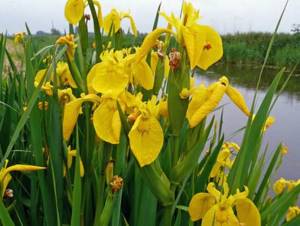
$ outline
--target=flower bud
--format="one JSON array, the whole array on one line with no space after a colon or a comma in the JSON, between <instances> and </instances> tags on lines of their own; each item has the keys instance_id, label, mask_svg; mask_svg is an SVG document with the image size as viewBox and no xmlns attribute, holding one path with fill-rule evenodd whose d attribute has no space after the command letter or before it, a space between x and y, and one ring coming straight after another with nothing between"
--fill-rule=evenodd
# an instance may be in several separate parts
<instances>
[{"instance_id":1,"label":"flower bud","mask_svg":"<svg viewBox=\"0 0 300 226\"><path fill-rule=\"evenodd\" d=\"M114 176L113 177L110 183L112 193L116 193L117 192L121 189L122 189L123 185L123 178L120 177L116 175Z\"/></svg>"},{"instance_id":2,"label":"flower bud","mask_svg":"<svg viewBox=\"0 0 300 226\"><path fill-rule=\"evenodd\" d=\"M174 70L178 69L180 67L181 55L179 51L178 51L174 48L173 48L170 53L169 56L170 59L169 64L171 69Z\"/></svg>"}]
</instances>

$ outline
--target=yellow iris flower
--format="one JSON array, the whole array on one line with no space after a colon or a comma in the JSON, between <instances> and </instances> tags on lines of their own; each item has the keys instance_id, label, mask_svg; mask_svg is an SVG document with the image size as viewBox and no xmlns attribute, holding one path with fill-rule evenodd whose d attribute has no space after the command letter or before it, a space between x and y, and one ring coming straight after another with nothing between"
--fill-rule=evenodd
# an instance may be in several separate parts
<instances>
[{"instance_id":1,"label":"yellow iris flower","mask_svg":"<svg viewBox=\"0 0 300 226\"><path fill-rule=\"evenodd\" d=\"M34 171L47 169L44 167L30 165L26 165L18 164L11 166L7 167L8 161L7 159L4 166L0 171L0 192L2 199L8 185L12 178L11 174L9 173L16 171L24 172L29 171Z\"/></svg>"},{"instance_id":2,"label":"yellow iris flower","mask_svg":"<svg viewBox=\"0 0 300 226\"><path fill-rule=\"evenodd\" d=\"M232 157L232 153L234 152L238 152L240 148L236 143L231 142L227 142L222 145L222 148L217 157L217 160L214 165L210 174L210 177L213 178L217 178L217 180L221 180L225 181L220 177L224 176L225 177L224 179L226 179L227 175L225 175L225 170L226 168L229 169L232 167L234 160Z\"/></svg>"},{"instance_id":3,"label":"yellow iris flower","mask_svg":"<svg viewBox=\"0 0 300 226\"><path fill-rule=\"evenodd\" d=\"M196 221L202 219L201 226L238 226L242 225L247 226L261 226L261 221L259 212L255 204L251 200L247 198L249 192L247 187L245 187L245 191L241 192L237 191L236 195L229 195L229 188L227 183L224 184L223 190L223 194L218 190L215 187L214 183L209 183L207 189L209 193L198 193L193 196L190 202L188 210L192 221ZM233 209L234 207L236 211L236 216Z\"/></svg>"},{"instance_id":4,"label":"yellow iris flower","mask_svg":"<svg viewBox=\"0 0 300 226\"><path fill-rule=\"evenodd\" d=\"M140 114L135 121L128 135L130 143L130 147L140 166L142 167L150 164L155 161L159 154L163 145L163 140L164 138L163 131L159 122L156 117L158 116L159 112L159 107L156 103L156 97L153 96L151 100L146 103L142 103L139 107Z\"/></svg>"},{"instance_id":5,"label":"yellow iris flower","mask_svg":"<svg viewBox=\"0 0 300 226\"><path fill-rule=\"evenodd\" d=\"M129 13L119 12L118 10L114 9L112 9L110 13L106 16L104 17L103 26L104 30L106 34L110 34L109 33L112 28L115 33L119 31L121 28L121 21L126 18L128 18L130 21L131 28L134 35L137 36L137 30L136 25L133 18L132 17Z\"/></svg>"},{"instance_id":6,"label":"yellow iris flower","mask_svg":"<svg viewBox=\"0 0 300 226\"><path fill-rule=\"evenodd\" d=\"M56 68L56 75L58 76L59 80L59 84L57 85L61 85L65 86L68 85L72 87L73 88L77 88L77 86L75 80L74 80L68 65L66 62L61 61L57 63ZM47 69L42 69L38 71L35 77L34 84L37 87L42 80L43 80L46 75ZM45 90L52 88L51 82L53 81L54 77L54 73L52 73L50 77L49 81L44 81L44 84L42 85L42 89Z\"/></svg>"},{"instance_id":7,"label":"yellow iris flower","mask_svg":"<svg viewBox=\"0 0 300 226\"><path fill-rule=\"evenodd\" d=\"M178 42L182 44L186 49L189 57L191 70L197 66L205 70L210 66L216 62L222 57L223 53L222 41L220 35L212 28L208 26L200 25L197 23L200 18L199 11L194 8L191 3L183 2L183 14L182 19L178 18L173 14L169 16L164 13L160 13L167 21L170 25L176 29L176 38Z\"/></svg>"},{"instance_id":8,"label":"yellow iris flower","mask_svg":"<svg viewBox=\"0 0 300 226\"><path fill-rule=\"evenodd\" d=\"M300 215L300 210L299 206L293 206L289 208L287 213L286 216L286 221L288 222L295 218L296 216Z\"/></svg>"},{"instance_id":9,"label":"yellow iris flower","mask_svg":"<svg viewBox=\"0 0 300 226\"><path fill-rule=\"evenodd\" d=\"M84 10L87 5L87 1L81 0L68 0L65 6L65 17L69 23L74 25L78 23L80 21L84 14ZM101 6L99 2L95 0L93 1L94 5L98 8L98 22L100 26L101 27L103 23L102 12Z\"/></svg>"},{"instance_id":10,"label":"yellow iris flower","mask_svg":"<svg viewBox=\"0 0 300 226\"><path fill-rule=\"evenodd\" d=\"M227 94L228 96L238 108L248 116L250 115L250 112L243 97L239 91L233 87L229 85L228 79L224 76L219 79L219 81L212 84L208 87L201 85L198 87L191 90L192 98L189 104L186 116L189 122L190 127L192 128L196 126L211 112L216 108L224 95Z\"/></svg>"},{"instance_id":11,"label":"yellow iris flower","mask_svg":"<svg viewBox=\"0 0 300 226\"><path fill-rule=\"evenodd\" d=\"M70 61L74 60L75 50L77 46L76 42L75 44L74 35L72 34L68 34L70 35L67 35L59 37L57 41L56 40L56 44L62 45L66 45L67 47L67 55Z\"/></svg>"},{"instance_id":12,"label":"yellow iris flower","mask_svg":"<svg viewBox=\"0 0 300 226\"><path fill-rule=\"evenodd\" d=\"M23 41L26 34L25 32L17 32L19 33L15 33L14 36L14 42L17 44L22 42Z\"/></svg>"},{"instance_id":13,"label":"yellow iris flower","mask_svg":"<svg viewBox=\"0 0 300 226\"><path fill-rule=\"evenodd\" d=\"M273 185L273 191L274 191L276 195L278 195L282 194L285 190L290 191L296 186L300 184L300 179L296 181L297 180L287 180L283 178L281 178L277 180Z\"/></svg>"},{"instance_id":14,"label":"yellow iris flower","mask_svg":"<svg viewBox=\"0 0 300 226\"><path fill-rule=\"evenodd\" d=\"M138 61L135 60L137 54L128 54L128 50L124 50L118 51L111 50L109 51L105 51L101 56L101 62L93 66L93 67L88 74L87 79L87 84L89 92L97 93L101 93L112 97L116 99L122 92L124 92L129 83L136 85L137 84L148 90L152 89L154 84L154 75L150 67L147 63L145 58Z\"/></svg>"}]
</instances>

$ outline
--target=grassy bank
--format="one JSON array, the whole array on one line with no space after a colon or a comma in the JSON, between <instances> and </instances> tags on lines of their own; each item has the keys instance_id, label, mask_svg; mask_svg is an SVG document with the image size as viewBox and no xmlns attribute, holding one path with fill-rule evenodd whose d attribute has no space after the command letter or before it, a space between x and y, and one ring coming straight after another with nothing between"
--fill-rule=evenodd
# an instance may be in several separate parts
<instances>
[{"instance_id":1,"label":"grassy bank","mask_svg":"<svg viewBox=\"0 0 300 226\"><path fill-rule=\"evenodd\" d=\"M227 63L242 64L262 64L265 55L271 38L272 34L268 33L258 33L253 32L249 33L242 33L223 35L224 53L223 61ZM274 66L293 66L299 61L300 57L300 49L298 48L300 45L300 34L291 34L279 33L276 38L269 59L268 64Z\"/></svg>"}]
</instances>

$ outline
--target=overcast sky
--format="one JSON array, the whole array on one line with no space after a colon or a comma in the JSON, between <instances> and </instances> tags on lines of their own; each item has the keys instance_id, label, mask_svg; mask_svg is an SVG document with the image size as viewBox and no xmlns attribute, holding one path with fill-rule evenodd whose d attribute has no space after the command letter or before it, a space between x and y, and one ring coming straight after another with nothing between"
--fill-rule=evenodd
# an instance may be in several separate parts
<instances>
[{"instance_id":1,"label":"overcast sky","mask_svg":"<svg viewBox=\"0 0 300 226\"><path fill-rule=\"evenodd\" d=\"M285 2L285 0L189 0L199 9L202 16L203 16L202 23L211 25L217 29L220 33L229 33L251 31L273 31ZM13 33L25 30L24 23L26 21L33 32L40 30L49 31L52 25L62 31L67 28L67 24L64 18L64 7L66 0L0 0L0 33L3 32ZM101 0L104 16L114 7L122 11L130 11L136 22L138 29L143 32L149 31L152 27L153 22L156 10L160 0ZM285 32L289 32L295 23L300 24L300 0L290 0L287 10L280 27L280 31ZM162 11L179 13L182 0L162 0ZM127 27L128 23L124 21L123 27ZM163 19L159 25L164 26Z\"/></svg>"}]
</instances>

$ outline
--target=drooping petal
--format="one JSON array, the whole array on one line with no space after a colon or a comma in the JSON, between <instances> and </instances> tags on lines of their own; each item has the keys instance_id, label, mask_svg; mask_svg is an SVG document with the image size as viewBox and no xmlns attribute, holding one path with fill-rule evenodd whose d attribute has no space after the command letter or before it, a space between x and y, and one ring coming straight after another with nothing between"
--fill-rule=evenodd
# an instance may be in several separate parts
<instances>
[{"instance_id":1,"label":"drooping petal","mask_svg":"<svg viewBox=\"0 0 300 226\"><path fill-rule=\"evenodd\" d=\"M216 199L211 195L207 193L196 193L192 198L189 204L189 206L188 211L192 221L196 221L202 219L208 211L216 202Z\"/></svg>"},{"instance_id":2,"label":"drooping petal","mask_svg":"<svg viewBox=\"0 0 300 226\"><path fill-rule=\"evenodd\" d=\"M97 12L98 22L100 27L103 27L103 23L102 8L100 2L98 0L94 0L93 2L95 6L96 4L97 8Z\"/></svg>"},{"instance_id":3,"label":"drooping petal","mask_svg":"<svg viewBox=\"0 0 300 226\"><path fill-rule=\"evenodd\" d=\"M159 57L157 53L157 52L152 51L151 54L151 61L150 66L151 64L151 69L154 75L155 75L157 66L158 65Z\"/></svg>"},{"instance_id":4,"label":"drooping petal","mask_svg":"<svg viewBox=\"0 0 300 226\"><path fill-rule=\"evenodd\" d=\"M201 226L222 226L220 223L219 225L217 221L216 223L215 217L216 209L217 209L217 205L214 206L207 211L203 218Z\"/></svg>"},{"instance_id":5,"label":"drooping petal","mask_svg":"<svg viewBox=\"0 0 300 226\"><path fill-rule=\"evenodd\" d=\"M120 14L116 9L112 9L110 13L106 16L104 17L103 26L105 33L108 35L111 30L115 32L118 32L121 27L121 18Z\"/></svg>"},{"instance_id":6,"label":"drooping petal","mask_svg":"<svg viewBox=\"0 0 300 226\"><path fill-rule=\"evenodd\" d=\"M84 101L85 100L80 99L76 99L76 100L70 102L66 104L64 108L63 125L63 134L64 140L69 140L70 137L76 124L77 120L78 117L80 112L81 106Z\"/></svg>"},{"instance_id":7,"label":"drooping petal","mask_svg":"<svg viewBox=\"0 0 300 226\"><path fill-rule=\"evenodd\" d=\"M132 128L129 133L130 146L132 151L138 162L141 167L148 165L155 161L159 154L161 150L163 143L163 138L164 138L162 129L159 122L153 115L148 118L144 118L141 114L136 120Z\"/></svg>"},{"instance_id":8,"label":"drooping petal","mask_svg":"<svg viewBox=\"0 0 300 226\"><path fill-rule=\"evenodd\" d=\"M226 93L228 96L238 108L248 116L250 116L250 112L248 108L244 98L240 92L235 88L229 85L226 90Z\"/></svg>"},{"instance_id":9,"label":"drooping petal","mask_svg":"<svg viewBox=\"0 0 300 226\"><path fill-rule=\"evenodd\" d=\"M206 30L201 26L195 25L191 27L184 27L182 28L182 32L184 40L184 42L188 55L191 69L193 69L196 67L200 57L203 51L203 46L205 45L206 41Z\"/></svg>"},{"instance_id":10,"label":"drooping petal","mask_svg":"<svg viewBox=\"0 0 300 226\"><path fill-rule=\"evenodd\" d=\"M198 65L201 69L205 70L210 66L219 60L223 55L223 49L222 40L219 34L212 28L208 26L205 26L199 25L201 28L205 30L206 34L206 43L203 47L203 50L201 55L199 59L198 60L197 67Z\"/></svg>"},{"instance_id":11,"label":"drooping petal","mask_svg":"<svg viewBox=\"0 0 300 226\"><path fill-rule=\"evenodd\" d=\"M158 28L153 31L149 33L148 34L145 38L140 48L138 49L135 60L138 61L140 61L146 57L152 47L155 46L157 40L161 34L166 33L171 33L172 31L168 29L162 28Z\"/></svg>"},{"instance_id":12,"label":"drooping petal","mask_svg":"<svg viewBox=\"0 0 300 226\"><path fill-rule=\"evenodd\" d=\"M133 63L132 67L132 71L135 83L136 83L142 86L144 89L149 90L153 88L154 82L154 76L153 72L150 67L147 63L146 60L143 60L136 63Z\"/></svg>"},{"instance_id":13,"label":"drooping petal","mask_svg":"<svg viewBox=\"0 0 300 226\"><path fill-rule=\"evenodd\" d=\"M118 144L119 142L121 127L120 117L117 109L116 102L115 100L111 99L105 99L99 106L95 111L93 115L93 122L94 126L97 136L103 140L112 144Z\"/></svg>"},{"instance_id":14,"label":"drooping petal","mask_svg":"<svg viewBox=\"0 0 300 226\"><path fill-rule=\"evenodd\" d=\"M249 199L247 198L243 198L245 199L238 199L234 202L237 211L237 215L240 223L246 226L259 226L261 225L261 221L260 214L257 208L253 202Z\"/></svg>"},{"instance_id":15,"label":"drooping petal","mask_svg":"<svg viewBox=\"0 0 300 226\"><path fill-rule=\"evenodd\" d=\"M0 183L1 195L2 199L4 195L7 187L12 178L12 177L9 173L7 174L2 178L1 177Z\"/></svg>"},{"instance_id":16,"label":"drooping petal","mask_svg":"<svg viewBox=\"0 0 300 226\"><path fill-rule=\"evenodd\" d=\"M202 104L206 101L207 97L207 87L206 89L205 85L201 84L200 86L195 89L194 89L192 98L188 106L187 112L186 115L187 119L190 121L195 112L200 108Z\"/></svg>"},{"instance_id":17,"label":"drooping petal","mask_svg":"<svg viewBox=\"0 0 300 226\"><path fill-rule=\"evenodd\" d=\"M189 121L190 127L192 128L196 126L211 112L217 107L223 96L225 92L228 85L228 79L227 81L225 77L222 77L215 88L212 93L209 97L201 106L198 110L194 113Z\"/></svg>"},{"instance_id":18,"label":"drooping petal","mask_svg":"<svg viewBox=\"0 0 300 226\"><path fill-rule=\"evenodd\" d=\"M94 78L92 82L92 86L94 90L100 93L109 95L114 98L116 98L120 93L124 91L129 81L129 77L126 72L123 64L118 62L108 61L104 61L100 63L99 63L94 66L95 67L92 72L96 74L94 74L90 75L95 77Z\"/></svg>"},{"instance_id":19,"label":"drooping petal","mask_svg":"<svg viewBox=\"0 0 300 226\"><path fill-rule=\"evenodd\" d=\"M65 16L67 20L69 23L74 25L78 23L84 14L84 7L85 9L84 1L82 0L68 0L65 6Z\"/></svg>"},{"instance_id":20,"label":"drooping petal","mask_svg":"<svg viewBox=\"0 0 300 226\"><path fill-rule=\"evenodd\" d=\"M74 80L69 68L68 64L64 62L58 62L57 65L56 69L56 73L60 78L61 81L63 85L69 85L73 88L77 88L77 86L75 80Z\"/></svg>"},{"instance_id":21,"label":"drooping petal","mask_svg":"<svg viewBox=\"0 0 300 226\"><path fill-rule=\"evenodd\" d=\"M11 166L6 169L6 173L9 173L15 171L24 172L31 171L35 171L42 170L46 169L46 167L36 166L30 165L16 164Z\"/></svg>"},{"instance_id":22,"label":"drooping petal","mask_svg":"<svg viewBox=\"0 0 300 226\"><path fill-rule=\"evenodd\" d=\"M42 80L43 80L46 75L47 69L42 69L38 71L35 77L35 81L34 82L35 86L37 87Z\"/></svg>"},{"instance_id":23,"label":"drooping petal","mask_svg":"<svg viewBox=\"0 0 300 226\"><path fill-rule=\"evenodd\" d=\"M128 18L130 20L130 24L132 31L135 37L136 35L137 37L137 30L135 22L133 18L130 14L126 13L124 15L123 13L123 18Z\"/></svg>"},{"instance_id":24,"label":"drooping petal","mask_svg":"<svg viewBox=\"0 0 300 226\"><path fill-rule=\"evenodd\" d=\"M65 140L69 140L70 137L76 124L78 117L80 113L82 103L86 101L90 101L95 103L99 103L101 98L94 94L90 94L80 98L79 98L70 102L66 104L64 108L63 123L63 137Z\"/></svg>"}]
</instances>

